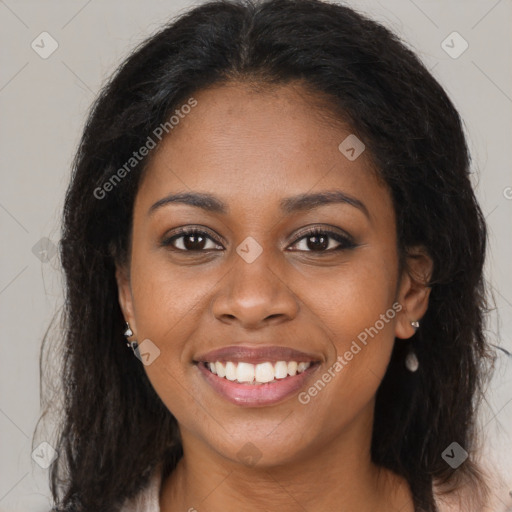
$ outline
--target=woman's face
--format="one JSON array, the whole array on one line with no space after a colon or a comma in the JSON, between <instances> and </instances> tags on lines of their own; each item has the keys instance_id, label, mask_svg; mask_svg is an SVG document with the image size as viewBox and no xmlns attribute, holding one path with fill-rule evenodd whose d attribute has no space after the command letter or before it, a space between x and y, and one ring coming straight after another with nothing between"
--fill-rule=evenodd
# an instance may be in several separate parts
<instances>
[{"instance_id":1,"label":"woman's face","mask_svg":"<svg viewBox=\"0 0 512 512\"><path fill-rule=\"evenodd\" d=\"M337 438L355 450L370 439L375 393L386 371L395 337L409 338L414 332L409 322L420 318L426 307L427 294L406 275L399 275L395 219L390 193L371 172L368 155L353 138L340 145L351 133L322 119L301 88L288 86L256 92L239 83L198 92L196 106L183 116L153 154L135 200L130 268L117 272L122 309L142 349L146 372L155 390L178 421L186 451L192 443L205 454L220 454L229 460L267 465L296 461L327 449L336 451ZM202 195L191 202L163 200L177 194ZM183 235L179 230L193 228L203 233Z\"/></svg>"}]
</instances>

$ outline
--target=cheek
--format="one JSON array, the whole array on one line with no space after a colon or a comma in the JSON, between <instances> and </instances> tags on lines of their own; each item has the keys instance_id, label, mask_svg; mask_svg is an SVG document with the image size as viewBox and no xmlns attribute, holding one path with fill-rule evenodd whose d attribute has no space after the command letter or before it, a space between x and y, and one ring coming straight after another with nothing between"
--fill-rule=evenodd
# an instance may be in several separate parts
<instances>
[{"instance_id":1,"label":"cheek","mask_svg":"<svg viewBox=\"0 0 512 512\"><path fill-rule=\"evenodd\" d=\"M162 344L176 349L180 346L175 342L184 338L183 330L191 321L197 313L199 306L204 300L208 288L198 274L198 270L179 268L170 264L162 256L156 257L141 252L134 255L132 261L132 287L134 299L134 305L137 321L137 329L141 334ZM172 339L173 343L168 342Z\"/></svg>"},{"instance_id":2,"label":"cheek","mask_svg":"<svg viewBox=\"0 0 512 512\"><path fill-rule=\"evenodd\" d=\"M153 387L166 407L175 417L181 425L193 427L197 420L207 422L205 411L197 402L198 391L190 388L187 372L191 369L188 357L188 341L194 336L199 322L200 310L204 310L204 304L206 289L204 279L193 278L191 270L173 268L164 258L152 256L139 250L132 253L132 286L138 335L139 340L148 339L158 348L158 356L149 365L145 365L144 369Z\"/></svg>"},{"instance_id":3,"label":"cheek","mask_svg":"<svg viewBox=\"0 0 512 512\"><path fill-rule=\"evenodd\" d=\"M184 385L191 364L189 359L190 343L196 332L201 312L205 307L205 298L208 288L203 279L192 277L193 270L173 268L164 258L152 256L150 252L143 253L140 249L132 254L132 287L137 328L137 339L142 340L149 339L158 349L158 357L149 365L144 368L155 390L170 411L179 419L181 410L190 409L190 394L194 392Z\"/></svg>"},{"instance_id":4,"label":"cheek","mask_svg":"<svg viewBox=\"0 0 512 512\"><path fill-rule=\"evenodd\" d=\"M397 272L393 271L395 263L391 251L387 258L383 252L375 258L354 258L350 265L339 268L328 276L315 278L315 287L309 287L307 299L312 315L312 320L322 327L331 344L331 356L326 370L317 376L318 384L304 400L311 398L310 403L315 407L321 404L330 403L338 419L359 410L372 399L385 373L394 343L395 325L397 312L401 307L395 300ZM321 414L321 406L317 412Z\"/></svg>"},{"instance_id":5,"label":"cheek","mask_svg":"<svg viewBox=\"0 0 512 512\"><path fill-rule=\"evenodd\" d=\"M383 326L380 316L385 314L392 306L395 299L397 272L393 270L393 258L376 257L368 252L367 254L355 255L347 264L331 269L327 272L305 275L303 283L297 286L307 291L303 299L308 302L308 308L319 324L325 325L327 333L331 332L332 341L339 349L343 349L348 341L356 338L359 334L379 321L378 330L387 338L393 330L389 317ZM388 316L393 320L395 316L393 309Z\"/></svg>"}]
</instances>

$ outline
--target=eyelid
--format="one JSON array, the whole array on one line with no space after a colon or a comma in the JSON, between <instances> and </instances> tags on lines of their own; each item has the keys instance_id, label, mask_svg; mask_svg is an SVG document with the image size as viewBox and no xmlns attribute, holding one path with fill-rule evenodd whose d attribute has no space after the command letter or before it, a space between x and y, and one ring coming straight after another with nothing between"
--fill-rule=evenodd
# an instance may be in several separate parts
<instances>
[{"instance_id":1,"label":"eyelid","mask_svg":"<svg viewBox=\"0 0 512 512\"><path fill-rule=\"evenodd\" d=\"M219 244L221 243L225 243L222 237L213 232L210 228L202 225L191 225L187 226L183 226L170 230L171 234L169 235L165 234L162 238L164 241L176 238L182 236L197 233L208 235L212 240Z\"/></svg>"},{"instance_id":2,"label":"eyelid","mask_svg":"<svg viewBox=\"0 0 512 512\"><path fill-rule=\"evenodd\" d=\"M343 229L337 227L314 224L315 225L310 225L300 229L295 235L295 241L292 243L295 243L306 236L320 232L329 235L336 235L343 238L348 242L355 244L355 241L353 237Z\"/></svg>"}]
</instances>

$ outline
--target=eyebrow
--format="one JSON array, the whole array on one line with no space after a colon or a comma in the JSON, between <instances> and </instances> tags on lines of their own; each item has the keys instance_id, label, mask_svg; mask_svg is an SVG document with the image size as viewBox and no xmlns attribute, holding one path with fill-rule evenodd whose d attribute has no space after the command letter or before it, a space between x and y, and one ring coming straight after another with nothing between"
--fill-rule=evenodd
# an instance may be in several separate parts
<instances>
[{"instance_id":1,"label":"eyebrow","mask_svg":"<svg viewBox=\"0 0 512 512\"><path fill-rule=\"evenodd\" d=\"M315 193L307 193L286 198L280 201L280 207L283 212L288 214L308 210L335 203L347 204L356 208L363 212L370 219L369 211L363 202L356 198L338 190L329 190ZM183 193L171 194L159 200L152 205L148 211L148 215L152 214L158 209L166 205L174 203L186 204L192 206L197 207L209 212L220 214L227 214L229 210L228 206L218 198L210 194L206 193L192 192L194 193Z\"/></svg>"}]
</instances>

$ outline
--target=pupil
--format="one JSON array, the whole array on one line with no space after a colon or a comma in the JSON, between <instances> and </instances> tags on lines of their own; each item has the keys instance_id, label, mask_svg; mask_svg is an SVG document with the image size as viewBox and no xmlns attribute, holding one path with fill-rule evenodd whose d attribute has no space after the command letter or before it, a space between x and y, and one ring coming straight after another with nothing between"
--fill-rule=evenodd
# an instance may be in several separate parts
<instances>
[{"instance_id":1,"label":"pupil","mask_svg":"<svg viewBox=\"0 0 512 512\"><path fill-rule=\"evenodd\" d=\"M314 235L309 237L308 238L308 249L316 250L321 249L326 249L328 246L328 237L319 235ZM313 243L309 243L312 241L313 239Z\"/></svg>"},{"instance_id":2,"label":"pupil","mask_svg":"<svg viewBox=\"0 0 512 512\"><path fill-rule=\"evenodd\" d=\"M185 237L184 241L184 245L187 250L201 250L204 243L204 239L205 238L200 235L192 234ZM190 239L193 242L189 243Z\"/></svg>"}]
</instances>

